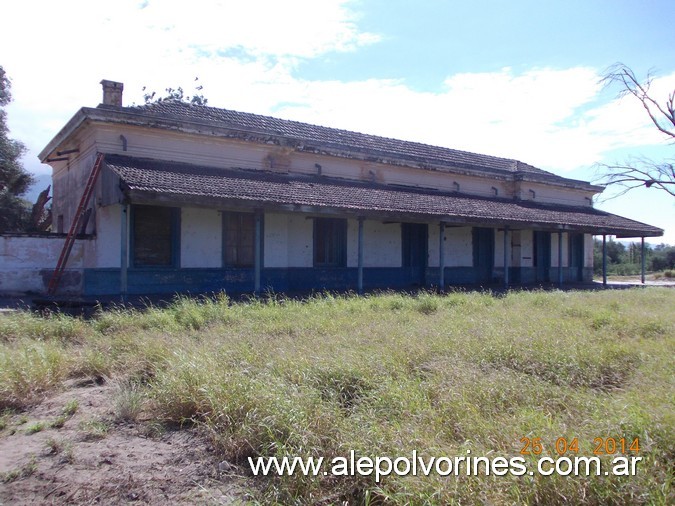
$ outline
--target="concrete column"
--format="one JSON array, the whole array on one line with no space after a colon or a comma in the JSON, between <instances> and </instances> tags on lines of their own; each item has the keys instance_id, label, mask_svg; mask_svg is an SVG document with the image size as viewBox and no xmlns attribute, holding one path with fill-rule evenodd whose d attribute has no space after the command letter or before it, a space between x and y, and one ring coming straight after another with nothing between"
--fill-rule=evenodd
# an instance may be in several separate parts
<instances>
[{"instance_id":1,"label":"concrete column","mask_svg":"<svg viewBox=\"0 0 675 506\"><path fill-rule=\"evenodd\" d=\"M445 289L445 254L444 250L445 228L445 223L441 221L439 225L439 231L440 229L439 238L439 289L442 293Z\"/></svg>"},{"instance_id":2,"label":"concrete column","mask_svg":"<svg viewBox=\"0 0 675 506\"><path fill-rule=\"evenodd\" d=\"M120 296L123 303L127 301L128 283L128 269L129 247L129 216L130 206L127 204L123 204L121 210L121 244L120 283Z\"/></svg>"},{"instance_id":3,"label":"concrete column","mask_svg":"<svg viewBox=\"0 0 675 506\"><path fill-rule=\"evenodd\" d=\"M363 294L363 271L364 249L364 218L359 216L358 221L358 269L357 290L359 294Z\"/></svg>"},{"instance_id":4,"label":"concrete column","mask_svg":"<svg viewBox=\"0 0 675 506\"><path fill-rule=\"evenodd\" d=\"M603 234L602 245L602 268L603 286L606 287L607 285L607 253L606 240L606 236L607 235Z\"/></svg>"},{"instance_id":5,"label":"concrete column","mask_svg":"<svg viewBox=\"0 0 675 506\"><path fill-rule=\"evenodd\" d=\"M262 224L263 214L260 212L256 212L255 217L255 223L254 266L254 293L257 297L260 293L261 287L262 253Z\"/></svg>"},{"instance_id":6,"label":"concrete column","mask_svg":"<svg viewBox=\"0 0 675 506\"><path fill-rule=\"evenodd\" d=\"M509 261L510 248L508 247L509 241L508 242L509 232L509 228L505 226L504 231L503 255L504 257L503 261L504 267L504 287L508 289L509 283Z\"/></svg>"},{"instance_id":7,"label":"concrete column","mask_svg":"<svg viewBox=\"0 0 675 506\"><path fill-rule=\"evenodd\" d=\"M562 231L558 231L558 283L561 288L563 284L563 278L562 255Z\"/></svg>"},{"instance_id":8,"label":"concrete column","mask_svg":"<svg viewBox=\"0 0 675 506\"><path fill-rule=\"evenodd\" d=\"M645 241L644 237L641 237L641 283L645 285L645 268L646 264L645 251Z\"/></svg>"}]
</instances>

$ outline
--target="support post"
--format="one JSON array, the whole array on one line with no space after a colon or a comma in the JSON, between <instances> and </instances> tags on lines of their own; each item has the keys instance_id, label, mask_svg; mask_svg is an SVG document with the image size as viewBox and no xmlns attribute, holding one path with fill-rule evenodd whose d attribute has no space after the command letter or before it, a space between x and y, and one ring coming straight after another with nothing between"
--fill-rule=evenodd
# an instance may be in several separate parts
<instances>
[{"instance_id":1,"label":"support post","mask_svg":"<svg viewBox=\"0 0 675 506\"><path fill-rule=\"evenodd\" d=\"M128 290L128 269L129 247L129 212L130 206L127 204L123 204L121 210L121 242L120 261L120 295L122 303L126 303Z\"/></svg>"},{"instance_id":2,"label":"support post","mask_svg":"<svg viewBox=\"0 0 675 506\"><path fill-rule=\"evenodd\" d=\"M560 229L558 232L558 283L561 288L563 284L563 278L562 255L562 232Z\"/></svg>"},{"instance_id":3,"label":"support post","mask_svg":"<svg viewBox=\"0 0 675 506\"><path fill-rule=\"evenodd\" d=\"M363 294L363 271L364 249L364 218L359 216L358 221L358 271L357 286L357 290L359 294Z\"/></svg>"},{"instance_id":4,"label":"support post","mask_svg":"<svg viewBox=\"0 0 675 506\"><path fill-rule=\"evenodd\" d=\"M507 225L504 229L503 253L504 273L504 288L508 290L509 284L509 260L508 239L509 229Z\"/></svg>"},{"instance_id":5,"label":"support post","mask_svg":"<svg viewBox=\"0 0 675 506\"><path fill-rule=\"evenodd\" d=\"M645 246L645 238L641 236L641 283L645 285L645 268L646 264L645 251L646 253Z\"/></svg>"},{"instance_id":6,"label":"support post","mask_svg":"<svg viewBox=\"0 0 675 506\"><path fill-rule=\"evenodd\" d=\"M441 221L439 225L439 291L444 293L445 287L445 250L444 246L445 238L445 223Z\"/></svg>"},{"instance_id":7,"label":"support post","mask_svg":"<svg viewBox=\"0 0 675 506\"><path fill-rule=\"evenodd\" d=\"M263 217L261 212L256 212L255 217L255 241L254 264L254 295L259 297L261 288L262 251L262 219Z\"/></svg>"},{"instance_id":8,"label":"support post","mask_svg":"<svg viewBox=\"0 0 675 506\"><path fill-rule=\"evenodd\" d=\"M602 271L603 283L603 287L607 287L607 255L606 236L607 235L603 234L602 245Z\"/></svg>"}]
</instances>

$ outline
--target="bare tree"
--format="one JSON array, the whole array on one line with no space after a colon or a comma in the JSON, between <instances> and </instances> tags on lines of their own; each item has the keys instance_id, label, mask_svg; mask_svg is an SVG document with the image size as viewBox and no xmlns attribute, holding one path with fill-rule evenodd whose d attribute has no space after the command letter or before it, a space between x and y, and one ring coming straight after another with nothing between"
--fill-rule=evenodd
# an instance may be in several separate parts
<instances>
[{"instance_id":1,"label":"bare tree","mask_svg":"<svg viewBox=\"0 0 675 506\"><path fill-rule=\"evenodd\" d=\"M675 90L670 93L665 103L659 103L650 94L650 87L654 77L648 73L646 80L642 82L637 78L631 68L619 62L608 68L602 80L607 85L617 85L621 87L620 96L630 95L639 100L655 127L671 141L675 143ZM644 186L648 188L655 188L665 191L675 197L675 159L669 159L659 162L644 157L632 159L623 164L599 164L602 169L603 174L599 182L600 184L621 186L625 189L616 196L622 195L634 188Z\"/></svg>"}]
</instances>

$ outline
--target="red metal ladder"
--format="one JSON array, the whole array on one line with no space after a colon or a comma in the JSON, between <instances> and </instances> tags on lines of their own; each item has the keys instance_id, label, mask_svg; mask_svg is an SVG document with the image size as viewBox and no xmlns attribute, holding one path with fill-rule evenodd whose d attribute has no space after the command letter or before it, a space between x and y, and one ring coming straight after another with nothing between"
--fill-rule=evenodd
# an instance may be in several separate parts
<instances>
[{"instance_id":1,"label":"red metal ladder","mask_svg":"<svg viewBox=\"0 0 675 506\"><path fill-rule=\"evenodd\" d=\"M98 153L92 170L88 177L84 191L78 207L76 211L56 266L49 283L47 291L48 295L54 295L57 289L70 254L86 208L93 192L95 184L101 168L104 156L103 153Z\"/></svg>"}]
</instances>

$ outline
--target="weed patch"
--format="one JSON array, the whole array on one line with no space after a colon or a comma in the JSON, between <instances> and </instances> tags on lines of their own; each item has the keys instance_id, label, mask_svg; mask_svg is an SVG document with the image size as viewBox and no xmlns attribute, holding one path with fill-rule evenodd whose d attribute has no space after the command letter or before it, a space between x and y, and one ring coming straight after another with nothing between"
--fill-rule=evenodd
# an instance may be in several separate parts
<instances>
[{"instance_id":1,"label":"weed patch","mask_svg":"<svg viewBox=\"0 0 675 506\"><path fill-rule=\"evenodd\" d=\"M322 400L329 402L335 402L344 410L348 412L358 404L373 388L365 378L359 372L340 369L333 370L319 370L313 373L310 381L313 385L320 393Z\"/></svg>"},{"instance_id":2,"label":"weed patch","mask_svg":"<svg viewBox=\"0 0 675 506\"><path fill-rule=\"evenodd\" d=\"M113 406L114 416L116 421L124 421L128 422L137 420L143 408L145 400L145 393L143 389L138 383L128 381L118 383L113 398Z\"/></svg>"},{"instance_id":3,"label":"weed patch","mask_svg":"<svg viewBox=\"0 0 675 506\"><path fill-rule=\"evenodd\" d=\"M107 435L110 429L110 422L103 420L98 420L90 419L92 420L87 420L80 423L79 428L81 435L82 441L94 441L104 439Z\"/></svg>"},{"instance_id":4,"label":"weed patch","mask_svg":"<svg viewBox=\"0 0 675 506\"><path fill-rule=\"evenodd\" d=\"M24 478L33 475L37 470L37 464L34 456L28 463L21 467L4 473L0 473L0 482L9 483L18 479Z\"/></svg>"},{"instance_id":5,"label":"weed patch","mask_svg":"<svg viewBox=\"0 0 675 506\"><path fill-rule=\"evenodd\" d=\"M603 476L574 479L551 476L517 480L487 476L450 480L441 476L389 477L377 484L372 476L284 476L255 481L254 500L264 503L291 504L319 503L426 504L476 503L603 504L643 503L667 504L675 449L674 395L675 313L663 309L675 306L675 291L651 289L591 292L511 292L498 297L490 293L404 294L389 292L362 297L325 293L295 301L275 295L234 304L223 295L208 299L178 298L165 308L149 306L142 311L119 307L100 312L92 321L26 314L0 320L0 409L22 410L60 386L64 379L106 377L115 385L112 420L87 420L78 426L84 440L105 438L112 422L151 417L148 434L160 433L167 426L200 425L226 459L245 466L249 456L345 457L351 449L361 456L405 456L416 450L427 456L514 455L521 449L520 437L535 434L550 444L560 437L578 436L584 455L591 455L594 437L640 437L645 459L639 474L626 480ZM64 424L80 407L70 402L51 424ZM0 418L0 423L25 431L13 412ZM47 443L53 454L65 454L61 440Z\"/></svg>"}]
</instances>

